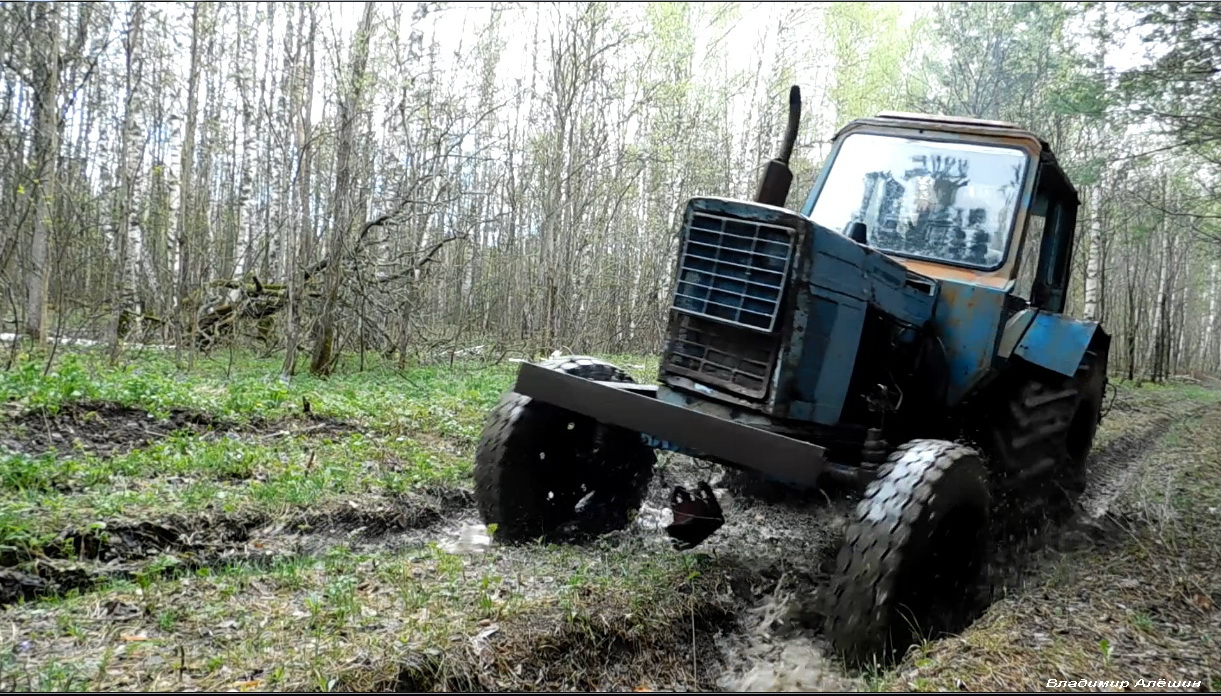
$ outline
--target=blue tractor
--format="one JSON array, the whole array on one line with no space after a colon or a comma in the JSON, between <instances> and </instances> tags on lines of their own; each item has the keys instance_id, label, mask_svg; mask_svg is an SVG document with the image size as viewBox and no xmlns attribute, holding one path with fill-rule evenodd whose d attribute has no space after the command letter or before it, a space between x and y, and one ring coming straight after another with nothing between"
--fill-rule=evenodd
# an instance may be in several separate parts
<instances>
[{"instance_id":1,"label":"blue tractor","mask_svg":"<svg viewBox=\"0 0 1221 696\"><path fill-rule=\"evenodd\" d=\"M826 628L834 646L850 661L890 658L922 633L953 629L957 608L980 582L998 516L1012 502L1071 500L1085 489L1085 464L1101 415L1110 338L1098 324L1064 316L1079 199L1046 142L1025 129L1003 122L894 113L853 121L840 130L800 212L784 208L793 177L788 165L798 130L801 94L794 86L782 154L768 163L754 201L699 196L689 200L681 225L668 332L657 385L636 384L621 368L579 355L521 365L515 384L490 415L477 450L475 480L480 514L500 542L586 538L626 526L643 502L659 449L683 453L798 486L855 486L861 498L847 526L829 593ZM699 544L724 522L707 482L673 491L671 535L682 549Z\"/></svg>"}]
</instances>

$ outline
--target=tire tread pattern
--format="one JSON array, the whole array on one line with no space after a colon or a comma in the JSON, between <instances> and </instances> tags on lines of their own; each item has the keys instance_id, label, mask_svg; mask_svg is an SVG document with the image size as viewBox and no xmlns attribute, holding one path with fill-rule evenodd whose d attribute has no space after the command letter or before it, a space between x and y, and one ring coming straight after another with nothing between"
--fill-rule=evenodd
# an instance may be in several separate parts
<instances>
[{"instance_id":1,"label":"tire tread pattern","mask_svg":"<svg viewBox=\"0 0 1221 696\"><path fill-rule=\"evenodd\" d=\"M894 604L901 567L906 557L922 550L922 540L914 537L923 519L937 507L937 498L944 493L942 483L950 475L978 484L963 489L968 496L983 497L976 501L987 509L987 491L984 468L975 449L943 440L920 439L903 444L894 451L867 488L848 525L845 545L840 549L830 590L831 606L828 613L828 632L835 648L851 663L870 659L885 650L892 630Z\"/></svg>"},{"instance_id":2,"label":"tire tread pattern","mask_svg":"<svg viewBox=\"0 0 1221 696\"><path fill-rule=\"evenodd\" d=\"M557 517L556 511L544 503L539 492L565 485L562 463L539 461L539 444L553 435L567 420L584 418L547 404L535 402L527 396L509 390L489 414L477 446L474 473L477 508L485 524L497 524L496 539L509 542L521 542L552 535L568 520ZM599 431L585 465L601 467L601 471L583 472L595 478L612 493L608 506L614 514L602 521L603 532L626 523L626 513L638 508L643 501L655 462L654 452L626 431L608 426L594 425ZM625 383L635 382L629 374L612 364L586 356L566 356L540 362L540 366L586 379Z\"/></svg>"}]
</instances>

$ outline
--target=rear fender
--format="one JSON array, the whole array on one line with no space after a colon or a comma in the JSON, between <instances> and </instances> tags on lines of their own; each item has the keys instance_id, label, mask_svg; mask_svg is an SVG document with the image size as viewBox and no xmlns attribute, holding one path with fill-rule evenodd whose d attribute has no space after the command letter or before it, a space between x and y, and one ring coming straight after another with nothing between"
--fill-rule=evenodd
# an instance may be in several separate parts
<instances>
[{"instance_id":1,"label":"rear fender","mask_svg":"<svg viewBox=\"0 0 1221 696\"><path fill-rule=\"evenodd\" d=\"M1028 308L1014 315L1006 325L998 351L1001 357L1009 358L1016 357L1067 377L1073 377L1087 351L1093 349L1105 354L1109 348L1109 337L1097 322L1081 320Z\"/></svg>"}]
</instances>

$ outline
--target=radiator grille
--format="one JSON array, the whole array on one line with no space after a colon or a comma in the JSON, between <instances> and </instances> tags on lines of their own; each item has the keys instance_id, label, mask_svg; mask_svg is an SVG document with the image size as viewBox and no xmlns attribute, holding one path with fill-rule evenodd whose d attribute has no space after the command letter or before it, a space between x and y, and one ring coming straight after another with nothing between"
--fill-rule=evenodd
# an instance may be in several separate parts
<instances>
[{"instance_id":1,"label":"radiator grille","mask_svg":"<svg viewBox=\"0 0 1221 696\"><path fill-rule=\"evenodd\" d=\"M716 385L736 394L753 398L762 398L766 396L777 350L777 337L739 327L710 321L692 316L676 315L666 357L666 369L710 385Z\"/></svg>"},{"instance_id":2,"label":"radiator grille","mask_svg":"<svg viewBox=\"0 0 1221 696\"><path fill-rule=\"evenodd\" d=\"M787 227L695 212L685 232L673 307L680 312L709 318L758 331L774 331L780 312L783 290L792 254L794 231Z\"/></svg>"}]
</instances>

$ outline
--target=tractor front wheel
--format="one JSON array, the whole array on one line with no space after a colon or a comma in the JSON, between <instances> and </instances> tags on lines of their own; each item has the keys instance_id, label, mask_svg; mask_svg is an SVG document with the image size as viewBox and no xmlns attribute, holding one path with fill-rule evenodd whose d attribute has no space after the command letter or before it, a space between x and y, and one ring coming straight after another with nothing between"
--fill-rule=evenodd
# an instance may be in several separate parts
<instances>
[{"instance_id":1,"label":"tractor front wheel","mask_svg":"<svg viewBox=\"0 0 1221 696\"><path fill-rule=\"evenodd\" d=\"M919 637L933 637L962 629L971 620L986 565L990 506L987 472L979 455L972 449L947 441L923 439L906 443L893 453L868 487L847 528L846 540L839 554L828 607L828 633L834 646L849 664L886 663L903 653Z\"/></svg>"},{"instance_id":2,"label":"tractor front wheel","mask_svg":"<svg viewBox=\"0 0 1221 696\"><path fill-rule=\"evenodd\" d=\"M592 537L625 527L642 503L653 473L655 454L637 434L513 392L507 392L489 416L477 449L474 475L477 505L484 524L495 525L494 537L499 541L517 543L533 540L561 541ZM631 377L609 363L583 357L570 357L547 361L540 365L586 379L631 383Z\"/></svg>"}]
</instances>

